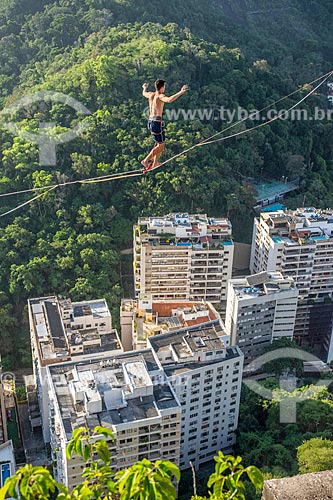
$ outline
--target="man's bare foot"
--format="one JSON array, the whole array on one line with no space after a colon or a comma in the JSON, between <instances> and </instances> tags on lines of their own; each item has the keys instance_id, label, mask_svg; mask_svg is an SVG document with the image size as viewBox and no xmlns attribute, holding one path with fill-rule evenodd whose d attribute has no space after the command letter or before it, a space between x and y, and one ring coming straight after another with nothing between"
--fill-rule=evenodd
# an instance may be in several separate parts
<instances>
[{"instance_id":1,"label":"man's bare foot","mask_svg":"<svg viewBox=\"0 0 333 500\"><path fill-rule=\"evenodd\" d=\"M147 172L147 171L151 170L153 163L153 161L151 160L147 162L143 161L141 161L141 163L144 167L143 173Z\"/></svg>"},{"instance_id":2,"label":"man's bare foot","mask_svg":"<svg viewBox=\"0 0 333 500\"><path fill-rule=\"evenodd\" d=\"M148 167L151 162L143 160L142 159L141 164L145 169L148 168Z\"/></svg>"}]
</instances>

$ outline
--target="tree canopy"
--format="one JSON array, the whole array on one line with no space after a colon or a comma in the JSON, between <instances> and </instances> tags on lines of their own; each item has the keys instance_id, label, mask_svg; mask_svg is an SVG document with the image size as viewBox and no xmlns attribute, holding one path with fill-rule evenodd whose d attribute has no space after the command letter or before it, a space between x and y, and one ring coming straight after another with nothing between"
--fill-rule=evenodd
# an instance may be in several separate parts
<instances>
[{"instance_id":1,"label":"tree canopy","mask_svg":"<svg viewBox=\"0 0 333 500\"><path fill-rule=\"evenodd\" d=\"M314 438L304 442L297 450L297 457L300 473L308 473L329 470L333 469L333 441L331 440L320 438Z\"/></svg>"},{"instance_id":2,"label":"tree canopy","mask_svg":"<svg viewBox=\"0 0 333 500\"><path fill-rule=\"evenodd\" d=\"M276 477L288 476L305 472L305 468L300 461L300 456L306 457L307 450L310 450L312 445L304 446L304 454L302 454L302 443L313 442L314 446L318 443L322 443L324 447L327 440L333 444L333 399L329 388L323 385L299 385L293 392L289 393L279 387L279 382L275 379L268 379L264 382L264 386L272 390L272 400L266 400L255 394L243 384L240 411L237 444L237 452L242 455L245 464L250 463L261 467L263 473L269 473ZM283 398L287 403L289 398L297 397L296 412L296 423L280 423L280 403Z\"/></svg>"}]
</instances>

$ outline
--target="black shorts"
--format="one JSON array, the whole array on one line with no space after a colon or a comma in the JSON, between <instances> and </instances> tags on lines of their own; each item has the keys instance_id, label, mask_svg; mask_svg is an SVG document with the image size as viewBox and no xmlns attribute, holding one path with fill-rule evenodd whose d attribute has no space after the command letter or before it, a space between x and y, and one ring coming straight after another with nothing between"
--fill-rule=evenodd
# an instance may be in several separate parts
<instances>
[{"instance_id":1,"label":"black shorts","mask_svg":"<svg viewBox=\"0 0 333 500\"><path fill-rule=\"evenodd\" d=\"M161 121L148 120L148 126L147 124L148 129L151 133L154 141L155 143L162 144L165 142L165 138L164 123L165 122Z\"/></svg>"}]
</instances>

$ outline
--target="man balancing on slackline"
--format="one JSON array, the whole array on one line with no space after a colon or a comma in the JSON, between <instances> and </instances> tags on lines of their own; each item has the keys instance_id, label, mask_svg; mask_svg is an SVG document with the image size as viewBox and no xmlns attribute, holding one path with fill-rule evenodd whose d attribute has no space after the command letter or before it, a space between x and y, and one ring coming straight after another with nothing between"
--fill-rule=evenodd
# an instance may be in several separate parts
<instances>
[{"instance_id":1,"label":"man balancing on slackline","mask_svg":"<svg viewBox=\"0 0 333 500\"><path fill-rule=\"evenodd\" d=\"M164 95L165 87L165 81L160 79L155 81L155 92L147 92L148 84L147 82L142 85L143 89L142 95L149 100L149 111L150 109L148 124L148 129L151 133L154 141L154 147L144 160L140 162L144 168L144 172L155 168L161 165L158 161L165 147L165 140L164 123L162 118L164 103L172 103L188 90L188 86L184 84L179 92L169 97Z\"/></svg>"}]
</instances>

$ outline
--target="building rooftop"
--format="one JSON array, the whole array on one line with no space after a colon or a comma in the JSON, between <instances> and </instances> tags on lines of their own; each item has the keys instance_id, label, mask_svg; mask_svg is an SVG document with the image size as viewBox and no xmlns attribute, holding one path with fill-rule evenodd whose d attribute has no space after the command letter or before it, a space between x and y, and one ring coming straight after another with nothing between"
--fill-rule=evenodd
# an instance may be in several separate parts
<instances>
[{"instance_id":1,"label":"building rooftop","mask_svg":"<svg viewBox=\"0 0 333 500\"><path fill-rule=\"evenodd\" d=\"M219 323L212 323L201 326L199 325L191 329L184 329L180 331L150 337L148 342L156 353L164 369L169 376L188 371L204 365L209 364L241 355L238 347L228 347L228 337L225 332L223 325Z\"/></svg>"},{"instance_id":2,"label":"building rooftop","mask_svg":"<svg viewBox=\"0 0 333 500\"><path fill-rule=\"evenodd\" d=\"M307 207L294 210L280 210L273 212L260 213L260 217L269 227L270 234L274 243L282 243L287 246L294 245L314 245L319 241L325 241L332 240L333 236L333 209L319 210L312 207Z\"/></svg>"},{"instance_id":3,"label":"building rooftop","mask_svg":"<svg viewBox=\"0 0 333 500\"><path fill-rule=\"evenodd\" d=\"M183 345L184 349L188 350L192 353L199 351L219 350L227 348L224 342L221 338L225 335L225 331L220 324L212 324L212 325L183 330L151 337L150 342L155 351L156 352L172 345Z\"/></svg>"},{"instance_id":4,"label":"building rooftop","mask_svg":"<svg viewBox=\"0 0 333 500\"><path fill-rule=\"evenodd\" d=\"M135 310L135 306L136 302L134 299L122 299L121 302L121 309L126 312L132 312Z\"/></svg>"},{"instance_id":5,"label":"building rooftop","mask_svg":"<svg viewBox=\"0 0 333 500\"><path fill-rule=\"evenodd\" d=\"M294 190L299 187L299 180L291 182L284 182L275 180L255 182L254 187L257 192L256 202L267 200L268 202L272 198L277 196Z\"/></svg>"},{"instance_id":6,"label":"building rooftop","mask_svg":"<svg viewBox=\"0 0 333 500\"><path fill-rule=\"evenodd\" d=\"M95 318L99 318L111 316L105 300L102 301L93 301L82 303L77 303L73 304L73 314L74 318L91 315Z\"/></svg>"},{"instance_id":7,"label":"building rooftop","mask_svg":"<svg viewBox=\"0 0 333 500\"><path fill-rule=\"evenodd\" d=\"M185 374L190 371L204 366L211 366L215 363L222 361L220 360L229 361L235 358L239 358L243 356L238 346L227 346L225 353L225 357L217 357L214 359L207 361L195 361L188 363L178 363L176 364L172 363L164 365L164 370L166 374L170 377Z\"/></svg>"},{"instance_id":8,"label":"building rooftop","mask_svg":"<svg viewBox=\"0 0 333 500\"><path fill-rule=\"evenodd\" d=\"M154 246L165 245L184 247L192 247L198 249L209 247L225 242L231 244L232 226L228 218L217 218L209 217L205 214L173 213L163 216L142 217L138 219L138 223L135 227L136 235L141 238L141 243L146 244L150 244Z\"/></svg>"},{"instance_id":9,"label":"building rooftop","mask_svg":"<svg viewBox=\"0 0 333 500\"><path fill-rule=\"evenodd\" d=\"M153 301L151 294L141 294L132 309L136 332L136 336L139 341L146 341L148 337L155 335L193 327L213 322L222 322L219 314L210 302L202 301Z\"/></svg>"},{"instance_id":10,"label":"building rooftop","mask_svg":"<svg viewBox=\"0 0 333 500\"><path fill-rule=\"evenodd\" d=\"M195 232L199 233L202 228L207 227L211 229L231 229L231 224L228 218L220 218L210 217L205 214L172 213L164 216L139 217L138 221L139 225L145 225L149 228L169 228L186 227L191 229Z\"/></svg>"},{"instance_id":11,"label":"building rooftop","mask_svg":"<svg viewBox=\"0 0 333 500\"><path fill-rule=\"evenodd\" d=\"M154 357L150 349L138 352L131 352L97 362L90 361L49 366L50 375L56 395L57 401L65 431L69 440L74 429L80 426L92 428L98 425L111 428L120 424L127 423L159 416L161 410L180 406L169 383L164 381L157 384L152 382L152 371L156 372L159 368L156 362L151 363Z\"/></svg>"},{"instance_id":12,"label":"building rooftop","mask_svg":"<svg viewBox=\"0 0 333 500\"><path fill-rule=\"evenodd\" d=\"M239 300L244 300L251 299L256 297L279 293L282 293L288 290L291 291L297 291L297 289L292 278L285 277L279 272L269 272L266 271L251 275L244 278L229 280L229 286L233 287L235 293Z\"/></svg>"},{"instance_id":13,"label":"building rooftop","mask_svg":"<svg viewBox=\"0 0 333 500\"><path fill-rule=\"evenodd\" d=\"M28 303L32 328L34 333L41 361L47 364L69 360L74 356L91 355L113 351L122 352L122 346L116 330L112 328L112 319L106 301L102 300L73 303L68 299L60 300L54 296L49 297L30 299Z\"/></svg>"}]
</instances>

